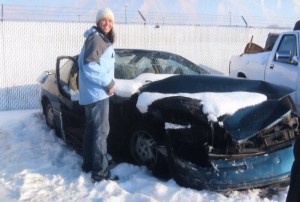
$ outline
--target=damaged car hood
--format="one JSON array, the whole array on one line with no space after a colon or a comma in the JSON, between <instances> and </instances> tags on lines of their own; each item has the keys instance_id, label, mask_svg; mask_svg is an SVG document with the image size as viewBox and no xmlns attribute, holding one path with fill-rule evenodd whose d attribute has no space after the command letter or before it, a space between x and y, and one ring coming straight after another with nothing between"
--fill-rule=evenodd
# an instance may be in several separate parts
<instances>
[{"instance_id":1,"label":"damaged car hood","mask_svg":"<svg viewBox=\"0 0 300 202\"><path fill-rule=\"evenodd\" d=\"M178 75L148 84L141 89L137 106L143 114L148 111L143 111L141 105L141 99L148 100L147 105L151 106L152 102L156 99L164 99L167 97L175 96L188 97L199 100L199 107L201 106L203 114L207 115L209 120L215 122L220 122L220 124L231 136L235 141L243 141L253 137L256 133L273 125L281 120L291 112L291 108L281 102L282 99L295 91L289 88L268 83L263 81L229 78L230 77L211 75ZM214 104L216 105L210 108L214 109L222 107L226 110L218 110L219 114L210 112L205 105L211 105L211 100L202 101L205 99L205 94L212 94L215 100L220 100ZM235 100L237 108L230 111L224 101L234 102L227 98L235 94L236 92L240 97ZM249 96L247 95L255 96L256 102ZM148 98L142 98L146 96Z\"/></svg>"},{"instance_id":2,"label":"damaged car hood","mask_svg":"<svg viewBox=\"0 0 300 202\"><path fill-rule=\"evenodd\" d=\"M266 95L270 99L279 99L295 91L290 88L276 85L262 81L225 77L226 76L208 75L178 75L154 82L147 85L142 88L139 92L148 92L171 93L178 93L182 92L187 93L212 92L237 92L239 91L260 93Z\"/></svg>"}]
</instances>

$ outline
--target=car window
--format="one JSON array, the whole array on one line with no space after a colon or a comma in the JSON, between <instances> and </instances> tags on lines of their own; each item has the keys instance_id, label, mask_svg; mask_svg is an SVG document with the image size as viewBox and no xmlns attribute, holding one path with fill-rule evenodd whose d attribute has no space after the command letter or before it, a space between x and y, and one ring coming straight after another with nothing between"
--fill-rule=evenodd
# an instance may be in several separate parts
<instances>
[{"instance_id":1,"label":"car window","mask_svg":"<svg viewBox=\"0 0 300 202\"><path fill-rule=\"evenodd\" d=\"M133 78L133 75L130 70L132 68L128 68L129 65L128 65L131 60L136 56L132 54L126 54L122 52L116 52L115 63L115 78L120 79L129 79Z\"/></svg>"},{"instance_id":2,"label":"car window","mask_svg":"<svg viewBox=\"0 0 300 202\"><path fill-rule=\"evenodd\" d=\"M149 51L135 50L116 50L115 76L115 78L124 79L132 79L143 73L168 74L182 74L186 75L201 74L206 74L206 71L190 61L178 55L166 52Z\"/></svg>"},{"instance_id":3,"label":"car window","mask_svg":"<svg viewBox=\"0 0 300 202\"><path fill-rule=\"evenodd\" d=\"M134 58L136 59L131 61L131 64L135 64L136 69L135 74L135 76L137 76L142 73L156 73L153 67L153 62L152 58L150 54L141 54Z\"/></svg>"},{"instance_id":4,"label":"car window","mask_svg":"<svg viewBox=\"0 0 300 202\"><path fill-rule=\"evenodd\" d=\"M68 60L60 69L60 81L66 85L68 85L69 81L70 74L72 67L74 63L72 60Z\"/></svg>"},{"instance_id":5,"label":"car window","mask_svg":"<svg viewBox=\"0 0 300 202\"><path fill-rule=\"evenodd\" d=\"M161 55L156 58L157 59L161 69L162 69L162 73L167 74L179 74L188 75L203 74L208 73L204 70L203 70L195 64L184 58L177 55L169 54L159 54Z\"/></svg>"},{"instance_id":6,"label":"car window","mask_svg":"<svg viewBox=\"0 0 300 202\"><path fill-rule=\"evenodd\" d=\"M115 74L115 78L124 79L132 79L136 77L142 73L150 72L155 73L153 66L152 67L151 55L146 52L140 51L142 52L136 51L118 51L116 53Z\"/></svg>"},{"instance_id":7,"label":"car window","mask_svg":"<svg viewBox=\"0 0 300 202\"><path fill-rule=\"evenodd\" d=\"M60 67L59 74L60 78L59 79L59 84L63 92L60 93L63 93L65 96L70 97L71 97L71 95L70 90L72 89L74 91L78 90L77 80L78 68L74 68L77 67L78 67L72 60L62 59L61 58L60 64L64 64Z\"/></svg>"},{"instance_id":8,"label":"car window","mask_svg":"<svg viewBox=\"0 0 300 202\"><path fill-rule=\"evenodd\" d=\"M296 40L296 36L294 35L284 35L282 39L278 48L277 52L280 53L290 55L290 57L288 58L279 58L275 57L274 60L278 62L288 63L291 64L293 63L292 58L293 56L297 56Z\"/></svg>"}]
</instances>

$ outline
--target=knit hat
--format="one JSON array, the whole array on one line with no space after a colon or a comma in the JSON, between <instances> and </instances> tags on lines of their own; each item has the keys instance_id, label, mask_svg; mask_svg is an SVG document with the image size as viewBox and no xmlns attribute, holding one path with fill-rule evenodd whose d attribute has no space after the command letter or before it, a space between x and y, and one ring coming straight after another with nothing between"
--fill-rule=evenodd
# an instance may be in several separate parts
<instances>
[{"instance_id":1,"label":"knit hat","mask_svg":"<svg viewBox=\"0 0 300 202\"><path fill-rule=\"evenodd\" d=\"M107 18L111 19L114 24L114 15L112 11L108 8L102 8L104 9L100 9L97 13L96 18L96 24L98 24L99 20L101 20L103 18Z\"/></svg>"}]
</instances>

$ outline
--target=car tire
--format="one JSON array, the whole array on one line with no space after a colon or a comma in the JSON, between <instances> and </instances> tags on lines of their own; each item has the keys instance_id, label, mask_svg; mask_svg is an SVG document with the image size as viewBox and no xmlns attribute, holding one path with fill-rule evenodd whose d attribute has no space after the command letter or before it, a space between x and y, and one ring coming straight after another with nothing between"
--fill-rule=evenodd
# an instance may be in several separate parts
<instances>
[{"instance_id":1,"label":"car tire","mask_svg":"<svg viewBox=\"0 0 300 202\"><path fill-rule=\"evenodd\" d=\"M43 106L46 122L46 123L49 127L53 129L54 127L55 129L54 120L54 111L52 106L50 102L48 100L44 102Z\"/></svg>"},{"instance_id":2,"label":"car tire","mask_svg":"<svg viewBox=\"0 0 300 202\"><path fill-rule=\"evenodd\" d=\"M154 176L161 178L169 178L170 175L168 167L167 160L162 154L154 148L155 145L161 143L162 139L163 138L159 136L163 133L163 130L157 129L157 126L146 125L145 123L140 123L133 126L130 132L129 143L129 153L132 160L134 164L141 165L146 165L152 172Z\"/></svg>"}]
</instances>

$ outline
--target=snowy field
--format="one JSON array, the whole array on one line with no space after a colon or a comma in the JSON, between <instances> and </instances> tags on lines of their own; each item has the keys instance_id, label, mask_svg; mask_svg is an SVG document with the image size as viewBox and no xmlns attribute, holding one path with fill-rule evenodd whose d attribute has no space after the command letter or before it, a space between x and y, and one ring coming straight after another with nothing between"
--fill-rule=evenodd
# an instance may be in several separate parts
<instances>
[{"instance_id":1,"label":"snowy field","mask_svg":"<svg viewBox=\"0 0 300 202\"><path fill-rule=\"evenodd\" d=\"M219 193L205 190L199 191L178 186L174 180L163 181L153 177L149 171L143 166L137 166L126 163L121 163L114 168L112 172L120 176L120 181L103 181L99 183L93 184L90 179L90 173L86 174L81 171L82 158L73 150L60 139L55 136L54 131L49 129L46 125L40 109L35 110L5 111L0 112L0 157L1 161L0 172L0 201L10 202L11 201L35 201L39 202L44 201L97 201L156 202L162 202L166 201L171 202L183 201L204 202L244 202L242 201L254 202L285 201L287 195L288 187L282 191L268 198L260 197L261 190L257 189L242 192L234 191L225 196Z\"/></svg>"}]
</instances>

